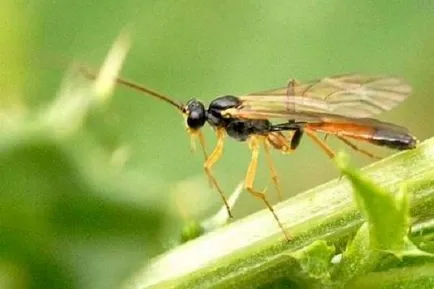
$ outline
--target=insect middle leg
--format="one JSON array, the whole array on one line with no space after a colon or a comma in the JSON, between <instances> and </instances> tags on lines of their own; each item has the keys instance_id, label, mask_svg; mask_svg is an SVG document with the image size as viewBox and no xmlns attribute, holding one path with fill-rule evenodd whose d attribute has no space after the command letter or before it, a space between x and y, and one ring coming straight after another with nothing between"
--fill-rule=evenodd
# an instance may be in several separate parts
<instances>
[{"instance_id":1,"label":"insect middle leg","mask_svg":"<svg viewBox=\"0 0 434 289\"><path fill-rule=\"evenodd\" d=\"M220 196L223 201L226 208L229 216L232 217L231 210L227 200L224 194L217 181L212 174L211 170L213 166L217 161L219 159L220 159L223 152L225 132L223 129L217 129L216 134L217 132L217 144L212 153L209 155L204 164L204 168L205 172L208 177L211 184L216 188L219 193Z\"/></svg>"},{"instance_id":2,"label":"insect middle leg","mask_svg":"<svg viewBox=\"0 0 434 289\"><path fill-rule=\"evenodd\" d=\"M290 240L291 238L284 228L280 220L276 214L273 208L267 199L265 193L266 191L264 190L260 192L253 189L253 185L256 174L259 153L260 143L266 141L261 137L251 136L249 140L249 146L252 153L251 160L247 172L245 180L245 187L248 192L255 197L262 200L266 206L270 211L277 222L279 226L283 232L287 240Z\"/></svg>"},{"instance_id":3,"label":"insect middle leg","mask_svg":"<svg viewBox=\"0 0 434 289\"><path fill-rule=\"evenodd\" d=\"M264 142L264 146L265 152L266 157L270 171L272 180L278 193L279 202L283 200L283 196L279 179L276 169L274 165L269 147L269 144L266 142Z\"/></svg>"},{"instance_id":4,"label":"insect middle leg","mask_svg":"<svg viewBox=\"0 0 434 289\"><path fill-rule=\"evenodd\" d=\"M298 127L291 128L292 135L288 136L279 131L284 126L280 125L274 125L271 131L266 137L264 144L266 155L270 170L272 178L279 196L279 200L283 200L283 195L281 189L278 176L272 160L270 151L268 146L271 146L275 149L280 151L285 154L289 154L290 153L297 148L303 135L302 128ZM285 128L287 125L285 123Z\"/></svg>"}]
</instances>

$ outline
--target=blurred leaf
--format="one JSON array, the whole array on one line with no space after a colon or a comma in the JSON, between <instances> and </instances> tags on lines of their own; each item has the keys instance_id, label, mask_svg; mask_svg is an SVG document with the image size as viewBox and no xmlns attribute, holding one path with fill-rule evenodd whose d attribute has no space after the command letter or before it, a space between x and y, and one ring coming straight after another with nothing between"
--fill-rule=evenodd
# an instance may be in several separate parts
<instances>
[{"instance_id":1,"label":"blurred leaf","mask_svg":"<svg viewBox=\"0 0 434 289\"><path fill-rule=\"evenodd\" d=\"M195 221L191 221L191 222L185 225L184 226L181 232L181 243L185 243L186 242L197 238L205 233L203 226L199 223Z\"/></svg>"},{"instance_id":2,"label":"blurred leaf","mask_svg":"<svg viewBox=\"0 0 434 289\"><path fill-rule=\"evenodd\" d=\"M28 14L20 9L20 4L14 1L5 0L0 3L0 93L0 124L1 126L3 115L3 110L7 109L12 112L21 114L26 110L22 98L22 84L25 79L25 74L29 72L25 67L27 58L26 51L31 41L26 33L26 29L32 29L24 24L31 19Z\"/></svg>"},{"instance_id":3,"label":"blurred leaf","mask_svg":"<svg viewBox=\"0 0 434 289\"><path fill-rule=\"evenodd\" d=\"M102 104L90 88L75 77L66 80L65 86L54 104L25 118L10 116L11 122L1 128L0 149L0 177L2 184L0 195L0 260L6 272L16 267L17 276L22 278L26 288L114 288L139 263L163 247L158 241L160 233L166 218L164 209L156 197L148 194L146 184L133 172L125 169L122 163L112 161L114 151L101 142L97 141L88 128L86 119L92 116L95 120L106 117L99 109L94 109ZM102 129L105 122L96 121Z\"/></svg>"}]
</instances>

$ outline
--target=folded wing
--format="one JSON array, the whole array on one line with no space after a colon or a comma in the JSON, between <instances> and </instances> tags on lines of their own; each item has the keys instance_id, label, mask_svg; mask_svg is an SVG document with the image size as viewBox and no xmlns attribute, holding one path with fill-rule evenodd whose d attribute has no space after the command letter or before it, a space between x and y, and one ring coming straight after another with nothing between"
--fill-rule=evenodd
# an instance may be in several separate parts
<instances>
[{"instance_id":1,"label":"folded wing","mask_svg":"<svg viewBox=\"0 0 434 289\"><path fill-rule=\"evenodd\" d=\"M307 121L325 117L336 116L351 118L366 118L391 109L404 100L412 91L411 86L401 78L389 76L368 76L356 74L324 78L320 80L302 84L293 83L281 88L247 95L239 97L243 104L236 111L232 110L231 115L235 117L255 118L259 115L263 118L285 118L303 120Z\"/></svg>"}]
</instances>

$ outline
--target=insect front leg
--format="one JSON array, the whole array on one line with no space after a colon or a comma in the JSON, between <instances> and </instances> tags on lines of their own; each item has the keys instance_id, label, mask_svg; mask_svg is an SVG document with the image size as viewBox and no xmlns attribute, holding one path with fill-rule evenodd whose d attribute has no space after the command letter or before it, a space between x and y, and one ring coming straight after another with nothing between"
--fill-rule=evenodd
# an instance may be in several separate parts
<instances>
[{"instance_id":1,"label":"insect front leg","mask_svg":"<svg viewBox=\"0 0 434 289\"><path fill-rule=\"evenodd\" d=\"M227 200L223 192L214 176L212 174L211 170L215 163L220 159L223 152L225 132L223 128L219 128L216 130L217 138L217 144L213 151L206 160L204 164L204 168L206 175L207 175L210 182L217 190L218 191L220 196L223 201L226 208L229 216L232 217L231 210Z\"/></svg>"},{"instance_id":2,"label":"insect front leg","mask_svg":"<svg viewBox=\"0 0 434 289\"><path fill-rule=\"evenodd\" d=\"M209 157L208 156L206 150L205 140L202 132L200 131L202 130L195 130L188 128L187 127L187 132L190 136L190 143L192 152L195 152L196 150L196 138L198 138L205 160Z\"/></svg>"}]
</instances>

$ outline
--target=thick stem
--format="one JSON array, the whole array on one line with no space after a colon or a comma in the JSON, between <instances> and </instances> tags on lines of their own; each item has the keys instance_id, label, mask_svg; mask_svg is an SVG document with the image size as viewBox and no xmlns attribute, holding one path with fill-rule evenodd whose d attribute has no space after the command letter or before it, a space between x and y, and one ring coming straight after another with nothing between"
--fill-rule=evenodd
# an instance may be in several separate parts
<instances>
[{"instance_id":1,"label":"thick stem","mask_svg":"<svg viewBox=\"0 0 434 289\"><path fill-rule=\"evenodd\" d=\"M362 222L362 218L353 204L351 186L344 178L326 183L278 204L275 208L277 214L293 237L291 242L286 241L281 231L267 210L261 211L174 249L155 259L124 286L128 288L256 288L275 279L291 276L291 268L284 257L286 253L295 251L317 240L323 239L332 244L338 245L349 240L350 236L356 232ZM396 192L403 183L413 195L412 206L412 215L417 220L425 220L433 218L434 194L434 138L426 141L413 150L399 153L371 165L363 170L372 180L392 192Z\"/></svg>"}]
</instances>

